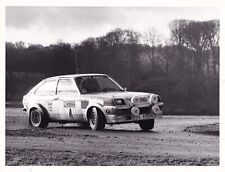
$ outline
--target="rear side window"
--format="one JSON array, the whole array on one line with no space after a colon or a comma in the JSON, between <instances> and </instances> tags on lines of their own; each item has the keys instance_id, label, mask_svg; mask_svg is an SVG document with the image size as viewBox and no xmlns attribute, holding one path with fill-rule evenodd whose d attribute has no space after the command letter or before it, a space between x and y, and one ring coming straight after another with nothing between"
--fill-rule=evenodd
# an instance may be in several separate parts
<instances>
[{"instance_id":1,"label":"rear side window","mask_svg":"<svg viewBox=\"0 0 225 172\"><path fill-rule=\"evenodd\" d=\"M56 89L56 80L50 80L45 82L35 91L35 95L42 96L50 96L55 95Z\"/></svg>"},{"instance_id":2,"label":"rear side window","mask_svg":"<svg viewBox=\"0 0 225 172\"><path fill-rule=\"evenodd\" d=\"M70 95L78 92L76 88L76 86L73 80L69 79L60 79L58 83L57 90L57 95Z\"/></svg>"}]
</instances>

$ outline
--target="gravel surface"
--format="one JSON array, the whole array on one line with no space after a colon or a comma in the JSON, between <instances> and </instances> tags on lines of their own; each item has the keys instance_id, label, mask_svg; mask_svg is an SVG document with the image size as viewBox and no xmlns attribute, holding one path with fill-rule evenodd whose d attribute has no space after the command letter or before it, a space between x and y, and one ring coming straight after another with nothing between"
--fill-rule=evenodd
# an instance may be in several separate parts
<instances>
[{"instance_id":1,"label":"gravel surface","mask_svg":"<svg viewBox=\"0 0 225 172\"><path fill-rule=\"evenodd\" d=\"M152 155L154 156L128 154L124 153L112 153L108 154L98 153L71 151L47 151L32 149L6 149L6 165L10 166L23 165L38 165L53 166L57 165L62 166L110 166L158 166L175 165L179 166L188 165L203 166L218 165L218 160L211 158L207 158L183 159L179 158L168 155L169 156L162 156Z\"/></svg>"},{"instance_id":2,"label":"gravel surface","mask_svg":"<svg viewBox=\"0 0 225 172\"><path fill-rule=\"evenodd\" d=\"M86 129L73 124L63 125L52 123L45 129L34 129L28 125L26 114L17 108L6 108L6 166L35 165L66 165L71 166L96 165L113 166L111 165L153 166L176 165L215 166L219 165L219 136L211 134L218 132L219 116L166 116L162 119L157 119L153 131L145 132L141 131L137 124L107 125L105 131L93 131L90 129ZM212 130L214 132L203 132L204 129L208 131Z\"/></svg>"}]
</instances>

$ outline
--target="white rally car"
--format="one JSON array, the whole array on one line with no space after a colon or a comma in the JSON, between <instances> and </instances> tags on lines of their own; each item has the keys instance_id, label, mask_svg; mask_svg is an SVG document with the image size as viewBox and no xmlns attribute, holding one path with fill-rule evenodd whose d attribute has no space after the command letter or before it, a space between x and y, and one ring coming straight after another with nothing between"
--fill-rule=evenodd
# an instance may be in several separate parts
<instances>
[{"instance_id":1,"label":"white rally car","mask_svg":"<svg viewBox=\"0 0 225 172\"><path fill-rule=\"evenodd\" d=\"M146 131L152 129L154 126L154 118L162 116L162 108L163 104L159 96L151 93L137 92L130 92L123 88L111 78L104 74L75 74L73 75L67 75L57 76L45 79L32 88L27 94L23 96L23 110L27 112L29 116L29 123L35 127L47 127L49 122L70 123L80 123L87 126L89 125L94 130L103 130L106 124L133 123L138 123L141 129Z\"/></svg>"}]
</instances>

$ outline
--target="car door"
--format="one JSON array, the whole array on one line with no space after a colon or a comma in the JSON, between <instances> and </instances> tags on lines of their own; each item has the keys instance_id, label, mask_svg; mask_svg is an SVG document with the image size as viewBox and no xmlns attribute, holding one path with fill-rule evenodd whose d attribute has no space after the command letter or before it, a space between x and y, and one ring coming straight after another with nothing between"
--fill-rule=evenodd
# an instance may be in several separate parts
<instances>
[{"instance_id":1,"label":"car door","mask_svg":"<svg viewBox=\"0 0 225 172\"><path fill-rule=\"evenodd\" d=\"M75 84L75 81L71 78L63 78L58 80L57 88L56 93L56 100L55 98L53 107L55 110L59 112L59 117L61 120L72 121L80 121L80 114L78 113L79 105L78 101L79 93L77 88Z\"/></svg>"}]
</instances>

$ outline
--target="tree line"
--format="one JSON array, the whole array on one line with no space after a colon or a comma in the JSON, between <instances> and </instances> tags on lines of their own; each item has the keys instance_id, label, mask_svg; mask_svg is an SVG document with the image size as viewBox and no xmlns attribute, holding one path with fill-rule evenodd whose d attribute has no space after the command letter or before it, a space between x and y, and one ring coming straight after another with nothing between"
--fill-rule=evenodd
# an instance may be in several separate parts
<instances>
[{"instance_id":1,"label":"tree line","mask_svg":"<svg viewBox=\"0 0 225 172\"><path fill-rule=\"evenodd\" d=\"M100 37L94 38L89 38L77 44L72 44L61 42L47 46L43 46L38 44L30 44L27 46L22 42L11 43L6 41L6 69L7 73L6 80L7 88L6 93L10 95L17 92L22 93L26 86L22 86L21 80L26 83L27 87L31 85L32 76L28 84L25 77L18 77L18 73L40 73L41 78L45 77L73 73L105 73L110 75L129 90L155 92L161 95L167 105L165 108L168 113L179 113L179 111L190 113L218 113L219 95L219 20L202 21L182 20L173 20L169 25L171 36L167 41L163 40L158 32L153 28L148 29L145 33L140 33L133 30L123 29L117 28ZM20 82L17 91L13 86L15 82ZM12 75L17 73L17 79ZM8 95L7 99L12 99Z\"/></svg>"}]
</instances>

